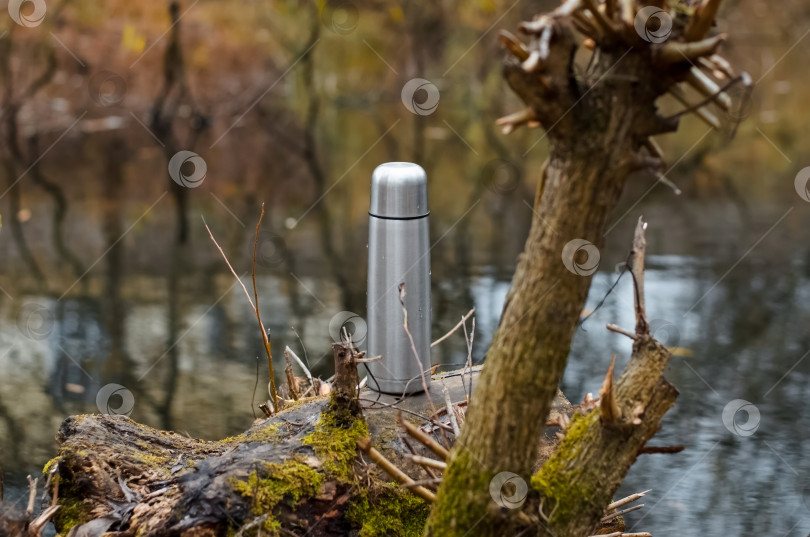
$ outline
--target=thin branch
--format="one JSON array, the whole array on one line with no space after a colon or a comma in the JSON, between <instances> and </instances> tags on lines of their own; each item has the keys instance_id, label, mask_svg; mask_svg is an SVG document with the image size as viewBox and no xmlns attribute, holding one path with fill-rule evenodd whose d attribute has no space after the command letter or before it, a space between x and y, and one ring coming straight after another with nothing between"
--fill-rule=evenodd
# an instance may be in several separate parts
<instances>
[{"instance_id":1,"label":"thin branch","mask_svg":"<svg viewBox=\"0 0 810 537\"><path fill-rule=\"evenodd\" d=\"M32 478L29 474L27 477L29 488L29 496L26 511L27 518L30 519L33 514L35 506L36 500L36 495L38 478Z\"/></svg>"},{"instance_id":2,"label":"thin branch","mask_svg":"<svg viewBox=\"0 0 810 537\"><path fill-rule=\"evenodd\" d=\"M398 418L400 424L410 436L424 445L440 457L446 461L449 456L449 451L428 435L423 432L413 425L405 421L400 413Z\"/></svg>"},{"instance_id":3,"label":"thin branch","mask_svg":"<svg viewBox=\"0 0 810 537\"><path fill-rule=\"evenodd\" d=\"M604 523L608 522L618 517L633 511L639 510L645 506L645 504L640 504L635 506L607 515L601 519L601 522Z\"/></svg>"},{"instance_id":4,"label":"thin branch","mask_svg":"<svg viewBox=\"0 0 810 537\"><path fill-rule=\"evenodd\" d=\"M498 34L498 39L507 51L508 51L521 62L525 61L529 56L529 52L520 40L509 31L501 29Z\"/></svg>"},{"instance_id":5,"label":"thin branch","mask_svg":"<svg viewBox=\"0 0 810 537\"><path fill-rule=\"evenodd\" d=\"M599 393L600 397L601 418L604 423L610 424L618 422L622 416L621 410L614 396L613 381L616 355L614 354Z\"/></svg>"},{"instance_id":6,"label":"thin branch","mask_svg":"<svg viewBox=\"0 0 810 537\"><path fill-rule=\"evenodd\" d=\"M701 108L714 101L717 96L716 94L709 95L703 100L693 105L689 105L681 89L677 86L670 87L670 93L677 98L684 104L688 106L686 109L671 116L667 120L675 119L687 113L692 112L696 113L701 110L706 110ZM722 94L727 97L726 91L732 86L738 83L742 84L746 88L751 88L751 79L748 73L744 72L730 80L722 87L718 89L718 94ZM680 92L680 97L672 90L676 88L676 92ZM709 116L716 119L711 113ZM716 123L719 125L719 121Z\"/></svg>"},{"instance_id":7,"label":"thin branch","mask_svg":"<svg viewBox=\"0 0 810 537\"><path fill-rule=\"evenodd\" d=\"M715 100L720 107L727 112L731 110L732 106L731 98L725 93L721 89L711 78L696 67L692 67L688 72L685 81L706 97L711 97L711 100Z\"/></svg>"},{"instance_id":8,"label":"thin branch","mask_svg":"<svg viewBox=\"0 0 810 537\"><path fill-rule=\"evenodd\" d=\"M418 486L430 486L434 487L442 482L442 478L431 478L429 479L419 480L409 484L402 484L401 486L406 489ZM425 470L429 469L426 466Z\"/></svg>"},{"instance_id":9,"label":"thin branch","mask_svg":"<svg viewBox=\"0 0 810 537\"><path fill-rule=\"evenodd\" d=\"M297 380L294 374L292 367L292 361L290 360L289 347L287 347L284 352L285 362L285 375L290 394L295 402L296 401L299 400L299 395L297 387Z\"/></svg>"},{"instance_id":10,"label":"thin branch","mask_svg":"<svg viewBox=\"0 0 810 537\"><path fill-rule=\"evenodd\" d=\"M585 6L593 15L598 25L608 36L615 36L617 33L617 29L612 23L598 7L596 4L595 0L583 0Z\"/></svg>"},{"instance_id":11,"label":"thin branch","mask_svg":"<svg viewBox=\"0 0 810 537\"><path fill-rule=\"evenodd\" d=\"M255 306L251 297L245 286L242 281L236 273L224 252L214 237L210 229L205 221L204 217L202 217L203 222L205 227L208 232L211 239L219 251L226 263L231 272L235 278L241 286L250 304L251 308L255 310Z\"/></svg>"},{"instance_id":12,"label":"thin branch","mask_svg":"<svg viewBox=\"0 0 810 537\"><path fill-rule=\"evenodd\" d=\"M722 0L705 0L696 10L689 22L683 35L687 41L697 41L703 38L710 30L714 22L718 10Z\"/></svg>"},{"instance_id":13,"label":"thin branch","mask_svg":"<svg viewBox=\"0 0 810 537\"><path fill-rule=\"evenodd\" d=\"M636 12L634 2L633 0L618 0L618 5L620 17L626 28L633 29Z\"/></svg>"},{"instance_id":14,"label":"thin branch","mask_svg":"<svg viewBox=\"0 0 810 537\"><path fill-rule=\"evenodd\" d=\"M430 478L439 482L441 481L436 472L428 466L424 466L424 471L428 474ZM417 455L415 450L407 438L402 438L403 443L411 455Z\"/></svg>"},{"instance_id":15,"label":"thin branch","mask_svg":"<svg viewBox=\"0 0 810 537\"><path fill-rule=\"evenodd\" d=\"M625 336L635 341L638 339L638 336L623 329L617 325L608 323L606 327L608 330Z\"/></svg>"},{"instance_id":16,"label":"thin branch","mask_svg":"<svg viewBox=\"0 0 810 537\"><path fill-rule=\"evenodd\" d=\"M460 434L460 430L458 422L456 418L452 402L449 393L445 384L442 384L442 389L446 407L446 409L454 434L457 438Z\"/></svg>"},{"instance_id":17,"label":"thin branch","mask_svg":"<svg viewBox=\"0 0 810 537\"><path fill-rule=\"evenodd\" d=\"M401 282L399 285L399 299L403 312L404 319L403 322L403 327L408 337L413 355L419 367L421 380L423 389L426 395L431 408L432 414L436 414L436 409L430 396L425 375L425 371L424 366L416 348L414 339L408 327L408 313L405 304L405 298L406 292L405 287L405 283Z\"/></svg>"},{"instance_id":18,"label":"thin branch","mask_svg":"<svg viewBox=\"0 0 810 537\"><path fill-rule=\"evenodd\" d=\"M468 354L464 366L461 372L462 387L465 389L465 398L468 405L470 401L472 392L472 378L473 374L472 359L472 350L475 332L476 321L473 317L471 331L468 337L466 327L466 323L463 324L465 341L467 345ZM464 378L465 372L469 369L469 384L465 383Z\"/></svg>"},{"instance_id":19,"label":"thin branch","mask_svg":"<svg viewBox=\"0 0 810 537\"><path fill-rule=\"evenodd\" d=\"M431 491L419 485L372 446L369 438L362 438L357 440L358 447L371 458L374 462L394 479L402 485L406 485L409 490L426 501L430 502L434 502L436 498L435 494Z\"/></svg>"},{"instance_id":20,"label":"thin branch","mask_svg":"<svg viewBox=\"0 0 810 537\"><path fill-rule=\"evenodd\" d=\"M612 19L616 11L616 0L606 0L605 3L605 12L606 16L610 19Z\"/></svg>"},{"instance_id":21,"label":"thin branch","mask_svg":"<svg viewBox=\"0 0 810 537\"><path fill-rule=\"evenodd\" d=\"M687 43L677 42L668 43L659 49L659 59L666 64L671 64L694 61L702 57L708 56L714 53L722 42L728 37L724 33L719 35L699 41Z\"/></svg>"},{"instance_id":22,"label":"thin branch","mask_svg":"<svg viewBox=\"0 0 810 537\"><path fill-rule=\"evenodd\" d=\"M634 289L636 321L636 334L641 336L649 333L649 326L646 315L644 288L644 266L646 250L646 243L645 232L647 225L640 216L637 224L633 241L633 248L631 254L631 259L629 265L634 281Z\"/></svg>"},{"instance_id":23,"label":"thin branch","mask_svg":"<svg viewBox=\"0 0 810 537\"><path fill-rule=\"evenodd\" d=\"M633 494L609 504L606 511L611 511L629 503L631 503L643 497L653 489L649 489L638 493Z\"/></svg>"},{"instance_id":24,"label":"thin branch","mask_svg":"<svg viewBox=\"0 0 810 537\"><path fill-rule=\"evenodd\" d=\"M380 406L374 407L364 407L365 409L372 410L381 410L385 408L395 408L400 411L430 423L434 427L447 430L452 431L451 427L433 420L429 417L424 416L418 413L405 408L403 408L396 406L402 401L396 401L392 403L386 403L378 400L358 397L358 400Z\"/></svg>"},{"instance_id":25,"label":"thin branch","mask_svg":"<svg viewBox=\"0 0 810 537\"><path fill-rule=\"evenodd\" d=\"M267 353L270 370L270 381L271 395L272 399L271 403L275 412L278 412L277 403L277 397L275 389L275 384L270 345L267 334L260 317L258 309L254 303L245 285L236 273L220 245L218 244L204 218L202 217L204 225L212 241L222 256L231 272L242 288L248 300L251 307L256 315L262 334L265 349ZM254 245L254 283L255 281L255 243ZM262 206L262 216L264 211Z\"/></svg>"},{"instance_id":26,"label":"thin branch","mask_svg":"<svg viewBox=\"0 0 810 537\"><path fill-rule=\"evenodd\" d=\"M504 135L511 133L516 127L538 120L531 106L524 109L500 118L495 121L495 125L502 126L502 131Z\"/></svg>"},{"instance_id":27,"label":"thin branch","mask_svg":"<svg viewBox=\"0 0 810 537\"><path fill-rule=\"evenodd\" d=\"M460 328L471 315L475 312L475 308L471 308L464 316L462 316L461 320L444 335L438 339L431 343L431 348L436 346L445 340L453 334L456 330Z\"/></svg>"},{"instance_id":28,"label":"thin branch","mask_svg":"<svg viewBox=\"0 0 810 537\"><path fill-rule=\"evenodd\" d=\"M709 126L717 130L722 127L718 118L702 106L713 100L713 96L705 101L695 104L690 103L685 93L681 87L677 85L673 85L667 91L687 108L684 109L670 117L675 119L688 113L694 113L697 117L703 121Z\"/></svg>"},{"instance_id":29,"label":"thin branch","mask_svg":"<svg viewBox=\"0 0 810 537\"><path fill-rule=\"evenodd\" d=\"M271 400L275 412L278 412L278 406L273 364L272 359L271 345L267 333L262 322L258 305L258 297L255 273L257 244L261 225L265 213L263 201L261 208L261 212L256 227L253 249L252 270L252 274L255 302L254 308L258 322L262 332L263 341L268 360L270 381L269 381Z\"/></svg>"},{"instance_id":30,"label":"thin branch","mask_svg":"<svg viewBox=\"0 0 810 537\"><path fill-rule=\"evenodd\" d=\"M314 380L309 370L302 361L292 349L288 346L285 347L285 352L290 354L289 355L296 361L299 366L303 371L309 380L312 387L314 388Z\"/></svg>"},{"instance_id":31,"label":"thin branch","mask_svg":"<svg viewBox=\"0 0 810 537\"><path fill-rule=\"evenodd\" d=\"M410 455L406 454L405 456L411 460L416 464L424 466L441 470L445 470L447 467L447 463L445 462L417 455Z\"/></svg>"}]
</instances>

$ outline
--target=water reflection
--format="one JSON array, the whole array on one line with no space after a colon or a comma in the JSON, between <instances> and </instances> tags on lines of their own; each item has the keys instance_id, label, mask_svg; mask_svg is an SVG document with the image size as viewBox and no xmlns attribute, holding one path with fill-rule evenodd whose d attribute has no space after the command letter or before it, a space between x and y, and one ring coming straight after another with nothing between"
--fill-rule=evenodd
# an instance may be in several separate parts
<instances>
[{"instance_id":1,"label":"water reflection","mask_svg":"<svg viewBox=\"0 0 810 537\"><path fill-rule=\"evenodd\" d=\"M724 274L739 258L741 246L729 255L712 259L691 255L650 255L647 276L648 312L660 338L677 351L667 374L682 393L654 444L685 444L686 450L678 455L643 455L623 486L628 492L653 487L646 510L628 517L631 526L665 535L668 530L747 534L800 534L808 514L806 503L807 447L799 432L810 425L800 409L806 399L810 342L806 329L810 320L807 256L803 247L776 256L769 248L750 253L731 273ZM2 440L6 466L32 472L53 449L52 435L60 418L74 412L97 411L95 397L101 386L113 382L126 386L136 398L133 418L161 427L181 429L194 436L213 438L245 429L252 417L250 409L256 365L266 375L261 345L249 306L221 263L203 269L185 263L187 251L178 246L165 278L115 274L122 266L110 260L100 295L57 299L34 295L19 298L23 305L18 311L5 304L3 379L0 412L8 432ZM262 310L275 350L288 344L305 356L316 374L329 377L328 326L332 316L343 308L343 292L329 274L301 272L290 277L282 273L262 273L257 281ZM480 363L495 327L509 286L509 266L459 266L445 260L434 272L457 275L434 280L435 335L440 335L472 305L477 309L474 359ZM577 332L563 387L574 401L596 391L613 352L623 361L630 353L630 340L604 330L605 323L633 326L631 282L625 277ZM750 400L761 412L761 422L753 437L736 437L720 420L724 406L733 399ZM604 269L596 274L586 309L595 309L619 275ZM446 364L462 364L467 353L459 337L437 348L433 360ZM167 299L150 299L128 290L132 287L164 288ZM618 239L606 250L604 268L627 253ZM806 244L806 231L793 229L780 235L785 244ZM118 314L110 297L114 284L125 295ZM651 240L652 252L683 248L689 244L661 245ZM441 245L452 251L463 230ZM23 474L7 470L13 486Z\"/></svg>"},{"instance_id":2,"label":"water reflection","mask_svg":"<svg viewBox=\"0 0 810 537\"><path fill-rule=\"evenodd\" d=\"M54 432L69 413L98 411L96 396L103 385L120 384L133 394L133 419L205 438L220 438L244 430L252 420L251 404L266 398L267 363L251 309L204 230L202 214L245 283L249 281L255 223L262 200L267 210L257 249L257 284L261 311L277 360L287 344L322 378L331 375L329 322L340 310L365 314L367 189L371 171L381 160L419 161L430 177L434 336L443 335L472 306L477 307L473 361L482 363L532 218L533 194L546 150L540 132L523 130L504 138L494 127L494 118L517 109L499 74L500 52L495 41L481 38L497 17L487 11L458 18L439 3L408 3L399 10L365 11L346 28L335 26L310 9L270 11L201 3L149 54L104 54L96 39L72 39L73 19L57 31L87 65L81 68L67 55L59 60L47 93L2 118L7 129L20 135L0 149L2 231L0 239L0 453L9 497L22 499L26 473L36 473L55 452ZM806 535L810 528L807 386L810 369L810 290L809 205L794 197L792 180L802 153L804 100L788 80L799 76L804 43L777 65L790 46L779 32L731 50L736 64L769 77L759 86L756 108L731 145L706 132L686 119L678 136L662 141L674 167L671 178L686 193L680 199L645 176L633 177L608 236L586 308L593 310L618 276L610 269L625 259L634 220L643 213L649 221L648 311L670 346L679 348L666 375L682 393L654 444L685 444L682 455L642 455L626 481L626 492L655 488L644 511L627 516L632 528L655 534ZM613 352L621 363L629 354L629 342L603 329L606 322L632 327L631 293L626 277L577 333L562 387L573 401L597 390ZM758 34L802 22L760 2L744 2L723 24ZM436 84L442 96L436 114L418 117L403 109L399 91L409 79L424 76ZM185 190L167 177L167 163L178 150L199 151L209 172L200 187ZM752 437L735 436L720 420L725 406L734 399L750 400L760 411L760 425ZM56 49L54 44L14 41L18 77L35 79L40 73L38 46ZM433 361L452 366L466 361L464 342L458 335L434 350ZM539 9L526 3L508 14L497 26L511 29ZM222 19L257 35L235 37L209 21ZM95 82L100 73L115 80L113 94L101 99ZM178 21L177 4L159 4L162 13ZM2 34L0 52L11 47L11 37Z\"/></svg>"}]
</instances>

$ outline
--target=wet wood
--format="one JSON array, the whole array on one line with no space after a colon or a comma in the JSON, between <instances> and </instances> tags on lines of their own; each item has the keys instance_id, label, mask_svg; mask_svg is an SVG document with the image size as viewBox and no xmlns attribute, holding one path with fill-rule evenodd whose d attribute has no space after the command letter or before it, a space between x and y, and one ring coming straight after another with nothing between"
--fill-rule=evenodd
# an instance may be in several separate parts
<instances>
[{"instance_id":1,"label":"wet wood","mask_svg":"<svg viewBox=\"0 0 810 537\"><path fill-rule=\"evenodd\" d=\"M66 508L54 518L57 526L65 535L77 535L79 531L115 531L117 536L180 536L219 535L264 524L270 517L291 534L317 536L347 535L360 527L346 516L347 509L362 493L358 486L369 488L391 480L356 450L351 480L340 480L324 469L330 461L306 442L326 414L345 419L347 413L367 421L370 446L390 460L409 480L409 485L422 487L422 482L437 485L428 472L413 460L411 446L418 457L434 457L433 452L418 443L407 444L408 435L398 424L400 413L409 427L438 442L441 436L430 433L437 428L421 417L429 415L429 397L444 405L443 385L454 402L466 401L465 387L459 372L435 376L429 396L422 394L403 399L366 390L357 392L357 361L363 355L340 344L333 345L337 371L331 395L302 399L268 419L259 419L242 435L218 441L205 441L147 427L123 416L85 415L68 417L58 431L59 456L48 465L48 473L59 477L58 503ZM258 512L255 500L240 493L234 483L248 482L254 472L259 479L270 479L291 461L300 463L323 477L318 491L309 497L279 502L270 513ZM570 415L574 410L561 395L555 406L561 414ZM466 374L465 382L477 383L478 369ZM550 452L540 449L539 458ZM445 415L442 425L450 425Z\"/></svg>"}]
</instances>

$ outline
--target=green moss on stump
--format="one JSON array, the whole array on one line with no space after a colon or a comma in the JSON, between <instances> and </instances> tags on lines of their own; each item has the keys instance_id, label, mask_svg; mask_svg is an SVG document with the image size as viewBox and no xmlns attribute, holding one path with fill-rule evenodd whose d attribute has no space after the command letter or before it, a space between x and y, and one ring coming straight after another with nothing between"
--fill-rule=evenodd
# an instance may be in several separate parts
<instances>
[{"instance_id":1,"label":"green moss on stump","mask_svg":"<svg viewBox=\"0 0 810 537\"><path fill-rule=\"evenodd\" d=\"M360 527L359 537L418 537L423 534L424 528L430 509L427 503L394 483L387 483L378 487L373 492L363 489L355 499L347 511L346 518Z\"/></svg>"},{"instance_id":2,"label":"green moss on stump","mask_svg":"<svg viewBox=\"0 0 810 537\"><path fill-rule=\"evenodd\" d=\"M579 470L570 468L570 464L576 458L577 450L583 448L582 437L600 418L600 412L592 411L587 414L575 414L571 420L564 439L552 456L531 479L531 485L536 490L546 499L544 510L546 514L550 516L549 523L556 525L564 525L583 512L587 511L586 507L592 502L594 491L587 489L578 479Z\"/></svg>"},{"instance_id":3,"label":"green moss on stump","mask_svg":"<svg viewBox=\"0 0 810 537\"><path fill-rule=\"evenodd\" d=\"M354 475L352 465L357 455L357 440L368 436L368 426L364 419L360 418L348 419L344 416L337 416L328 410L320 415L321 417L313 432L302 440L303 445L311 445L314 449L317 457L323 461L324 469L328 475L343 483L348 483L352 481Z\"/></svg>"},{"instance_id":4,"label":"green moss on stump","mask_svg":"<svg viewBox=\"0 0 810 537\"><path fill-rule=\"evenodd\" d=\"M274 535L280 527L280 522L271 515L273 511L282 501L286 501L293 507L300 499L314 496L319 490L324 480L323 475L306 465L296 460L289 460L282 464L268 463L264 464L264 472L268 476L260 477L257 471L253 471L248 477L247 482L233 478L229 482L234 491L249 499L253 507L254 515L259 516L266 513L270 514L262 525L265 530Z\"/></svg>"},{"instance_id":5,"label":"green moss on stump","mask_svg":"<svg viewBox=\"0 0 810 537\"><path fill-rule=\"evenodd\" d=\"M281 436L278 423L269 425L234 436L227 437L215 443L222 445L231 445L249 442L280 442Z\"/></svg>"},{"instance_id":6,"label":"green moss on stump","mask_svg":"<svg viewBox=\"0 0 810 537\"><path fill-rule=\"evenodd\" d=\"M58 531L63 535L70 531L73 527L87 522L92 519L87 512L81 501L70 499L65 499L58 501L61 507L55 514L53 518L53 522Z\"/></svg>"},{"instance_id":7,"label":"green moss on stump","mask_svg":"<svg viewBox=\"0 0 810 537\"><path fill-rule=\"evenodd\" d=\"M71 478L73 477L70 472L66 472L60 467L57 477L59 481L59 499L60 509L56 511L52 519L53 524L60 533L65 535L75 526L83 524L91 520L90 507L81 500L83 496ZM63 448L56 457L47 462L43 469L43 473L46 477L57 463L63 464L66 460L70 462L77 457L87 457L87 452L83 450L73 452Z\"/></svg>"}]
</instances>

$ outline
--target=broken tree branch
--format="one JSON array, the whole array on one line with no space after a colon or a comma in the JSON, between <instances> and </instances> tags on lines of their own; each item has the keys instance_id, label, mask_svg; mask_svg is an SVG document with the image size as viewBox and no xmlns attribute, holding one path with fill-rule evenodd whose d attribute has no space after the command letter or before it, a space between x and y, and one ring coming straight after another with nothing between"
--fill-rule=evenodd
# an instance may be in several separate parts
<instances>
[{"instance_id":1,"label":"broken tree branch","mask_svg":"<svg viewBox=\"0 0 810 537\"><path fill-rule=\"evenodd\" d=\"M372 446L369 438L362 438L357 440L358 447L374 462L400 484L407 487L412 492L429 502L435 501L435 494L422 486L418 485L407 475Z\"/></svg>"},{"instance_id":2,"label":"broken tree branch","mask_svg":"<svg viewBox=\"0 0 810 537\"><path fill-rule=\"evenodd\" d=\"M540 493L542 503L549 514L546 523L550 531L557 535L590 535L608 511L635 500L644 494L611 503L611 497L647 442L659 429L663 416L674 403L678 391L661 375L669 357L669 352L650 335L645 310L643 278L644 262L643 257L646 251L645 224L640 218L634 234L631 257L628 263L634 277L634 307L637 319L637 328L630 360L617 381L612 381L613 361L603 384L599 406L586 414L575 414L560 445L532 479L532 484ZM595 492L584 497L573 491L586 487ZM563 516L558 513L577 513L577 516Z\"/></svg>"},{"instance_id":3,"label":"broken tree branch","mask_svg":"<svg viewBox=\"0 0 810 537\"><path fill-rule=\"evenodd\" d=\"M703 0L702 4L696 8L694 16L690 19L684 32L684 36L687 41L697 41L703 38L710 30L714 22L718 10L722 0Z\"/></svg>"},{"instance_id":4,"label":"broken tree branch","mask_svg":"<svg viewBox=\"0 0 810 537\"><path fill-rule=\"evenodd\" d=\"M646 317L645 299L644 290L644 267L646 251L646 243L645 232L647 225L640 216L636 227L633 242L633 247L630 255L629 266L634 283L634 298L636 321L636 335L641 336L649 334L649 324Z\"/></svg>"},{"instance_id":5,"label":"broken tree branch","mask_svg":"<svg viewBox=\"0 0 810 537\"><path fill-rule=\"evenodd\" d=\"M463 325L468 318L475 312L475 308L472 308L463 316L459 322L455 325L446 333L443 336L431 343L431 348L436 346L448 338Z\"/></svg>"},{"instance_id":6,"label":"broken tree branch","mask_svg":"<svg viewBox=\"0 0 810 537\"><path fill-rule=\"evenodd\" d=\"M677 42L671 42L664 45L659 51L659 57L660 61L666 64L672 64L684 62L693 62L699 58L713 54L719 46L727 37L724 33L719 35L699 41L687 43Z\"/></svg>"}]
</instances>

